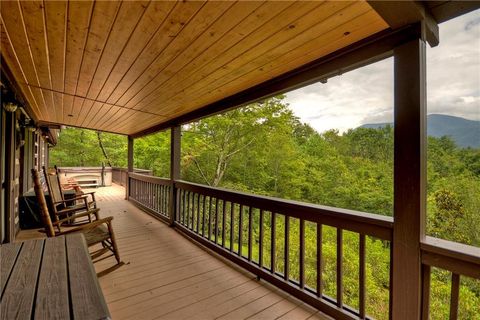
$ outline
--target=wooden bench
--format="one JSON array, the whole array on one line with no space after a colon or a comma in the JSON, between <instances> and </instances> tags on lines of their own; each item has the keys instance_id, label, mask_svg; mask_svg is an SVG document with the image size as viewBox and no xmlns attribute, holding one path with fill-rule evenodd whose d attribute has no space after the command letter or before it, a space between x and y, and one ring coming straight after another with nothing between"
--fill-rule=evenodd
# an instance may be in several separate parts
<instances>
[{"instance_id":1,"label":"wooden bench","mask_svg":"<svg viewBox=\"0 0 480 320\"><path fill-rule=\"evenodd\" d=\"M0 319L110 319L110 314L101 290L82 234L73 234L65 236L0 245L0 291L1 295L0 306Z\"/></svg>"}]
</instances>

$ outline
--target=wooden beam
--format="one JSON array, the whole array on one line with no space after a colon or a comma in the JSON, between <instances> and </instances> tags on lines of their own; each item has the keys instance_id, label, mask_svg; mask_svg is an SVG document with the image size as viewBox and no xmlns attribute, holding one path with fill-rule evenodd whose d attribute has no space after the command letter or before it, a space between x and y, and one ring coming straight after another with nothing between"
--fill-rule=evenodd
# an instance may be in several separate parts
<instances>
[{"instance_id":1,"label":"wooden beam","mask_svg":"<svg viewBox=\"0 0 480 320\"><path fill-rule=\"evenodd\" d=\"M438 23L441 23L457 17L463 15L480 8L480 1L462 1L456 0L454 1L451 0L447 1L429 1L425 3L429 8L432 15Z\"/></svg>"},{"instance_id":2,"label":"wooden beam","mask_svg":"<svg viewBox=\"0 0 480 320\"><path fill-rule=\"evenodd\" d=\"M170 196L170 226L174 226L177 205L176 204L176 190L174 182L180 180L181 174L181 161L180 163L181 155L181 126L175 126L171 128L170 165L170 178L172 182Z\"/></svg>"},{"instance_id":3,"label":"wooden beam","mask_svg":"<svg viewBox=\"0 0 480 320\"><path fill-rule=\"evenodd\" d=\"M394 49L394 197L394 214L392 280L392 319L419 319L421 304L421 262L420 241L425 238L426 193L426 90L426 63L425 59L426 51L425 42L421 39L416 39Z\"/></svg>"},{"instance_id":4,"label":"wooden beam","mask_svg":"<svg viewBox=\"0 0 480 320\"><path fill-rule=\"evenodd\" d=\"M431 47L436 47L439 43L439 31L437 22L433 17L427 7L418 1L406 0L401 1L367 1L370 5L385 21L393 30L422 21L423 29L422 39L427 40Z\"/></svg>"},{"instance_id":5,"label":"wooden beam","mask_svg":"<svg viewBox=\"0 0 480 320\"><path fill-rule=\"evenodd\" d=\"M275 78L231 96L165 122L135 133L131 135L136 138L164 130L170 127L183 124L226 111L282 93L312 84L325 79L339 75L386 58L391 56L395 47L418 37L421 31L417 24L396 30L389 30L383 31L338 51Z\"/></svg>"},{"instance_id":6,"label":"wooden beam","mask_svg":"<svg viewBox=\"0 0 480 320\"><path fill-rule=\"evenodd\" d=\"M134 139L132 136L128 136L127 157L127 179L125 187L126 191L126 195L125 199L127 199L128 201L129 195L129 187L130 183L129 174L134 172L133 171L134 163L133 165L134 147Z\"/></svg>"},{"instance_id":7,"label":"wooden beam","mask_svg":"<svg viewBox=\"0 0 480 320\"><path fill-rule=\"evenodd\" d=\"M15 178L15 141L16 137L15 124L15 113L8 112L4 112L5 120L4 119L5 131L5 146L4 155L5 175L4 179L5 185L4 201L5 207L5 242L13 242L15 237L14 223L15 215L15 186L14 182ZM3 112L1 109L0 112Z\"/></svg>"}]
</instances>

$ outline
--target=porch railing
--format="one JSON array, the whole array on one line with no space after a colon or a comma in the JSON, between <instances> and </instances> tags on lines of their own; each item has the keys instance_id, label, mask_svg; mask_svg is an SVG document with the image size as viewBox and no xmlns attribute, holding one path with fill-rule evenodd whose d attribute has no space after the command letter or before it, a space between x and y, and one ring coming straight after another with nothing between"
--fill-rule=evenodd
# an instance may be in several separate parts
<instances>
[{"instance_id":1,"label":"porch railing","mask_svg":"<svg viewBox=\"0 0 480 320\"><path fill-rule=\"evenodd\" d=\"M112 182L124 186L126 186L128 174L128 172L127 168L113 167L112 168ZM152 170L135 168L133 172L138 173L150 176L153 174Z\"/></svg>"},{"instance_id":2,"label":"porch railing","mask_svg":"<svg viewBox=\"0 0 480 320\"><path fill-rule=\"evenodd\" d=\"M450 312L450 319L457 319L459 314L459 306L460 284L461 277L469 277L475 279L480 279L480 248L475 247L432 237L428 237L421 243L422 259L422 319L429 319L430 309L430 297L431 291L430 287L431 277L431 268L434 267L444 270L449 271L451 275ZM480 305L478 311L480 314Z\"/></svg>"},{"instance_id":3,"label":"porch railing","mask_svg":"<svg viewBox=\"0 0 480 320\"><path fill-rule=\"evenodd\" d=\"M367 238L381 240L386 251L392 253L393 218L355 211L249 194L182 181L174 181L130 172L129 199L149 213L173 225L187 236L303 301L339 319L368 319L366 301L366 272ZM459 299L460 275L480 279L480 249L434 238L428 237L421 245L422 254L423 288L422 319L428 319L429 307L431 267L437 267L452 272L451 319L457 319ZM353 308L345 303L344 282L344 248L346 235L355 241L355 246L358 250L357 307ZM326 237L336 242L336 274L334 294L326 294L324 272L327 263L322 252ZM314 244L309 243L307 252L306 235L316 240ZM175 202L174 218L170 205L173 198ZM392 276L392 261L389 260L390 280Z\"/></svg>"},{"instance_id":4,"label":"porch railing","mask_svg":"<svg viewBox=\"0 0 480 320\"><path fill-rule=\"evenodd\" d=\"M170 210L170 194L172 191L172 183L170 180L136 173L129 173L129 199L136 204L149 213L165 221L169 221L171 215Z\"/></svg>"}]
</instances>

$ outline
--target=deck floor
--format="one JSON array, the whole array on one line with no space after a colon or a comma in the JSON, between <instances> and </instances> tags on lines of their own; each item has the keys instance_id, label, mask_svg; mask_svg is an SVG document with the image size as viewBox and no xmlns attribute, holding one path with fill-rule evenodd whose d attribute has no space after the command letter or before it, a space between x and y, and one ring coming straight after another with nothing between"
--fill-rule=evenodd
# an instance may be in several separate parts
<instances>
[{"instance_id":1,"label":"deck floor","mask_svg":"<svg viewBox=\"0 0 480 320\"><path fill-rule=\"evenodd\" d=\"M299 319L330 319L315 309L308 306L291 296L275 288L262 280L258 281L254 275L237 267L198 245L193 243L170 227L150 216L123 198L125 191L123 187L115 185L111 187L97 189L96 194L102 217L114 216L113 224L121 256L126 265L100 277L100 283L113 319ZM95 264L98 273L115 263L112 257ZM31 238L35 233L31 231L22 231L18 239Z\"/></svg>"}]
</instances>

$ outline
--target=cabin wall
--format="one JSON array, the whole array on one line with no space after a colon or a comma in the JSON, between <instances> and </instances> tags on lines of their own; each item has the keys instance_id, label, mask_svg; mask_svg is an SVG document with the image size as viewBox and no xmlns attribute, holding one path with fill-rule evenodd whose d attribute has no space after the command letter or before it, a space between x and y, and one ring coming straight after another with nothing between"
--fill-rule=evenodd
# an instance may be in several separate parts
<instances>
[{"instance_id":1,"label":"cabin wall","mask_svg":"<svg viewBox=\"0 0 480 320\"><path fill-rule=\"evenodd\" d=\"M48 165L48 144L39 130L33 131L25 125L27 118L19 108L13 113L8 112L1 108L1 126L0 131L1 135L0 164L1 168L0 175L1 182L0 203L0 243L10 242L14 240L16 234L20 231L19 210L19 200L20 196L29 191L33 190L33 183L30 172L32 168L41 169L43 165Z\"/></svg>"}]
</instances>

